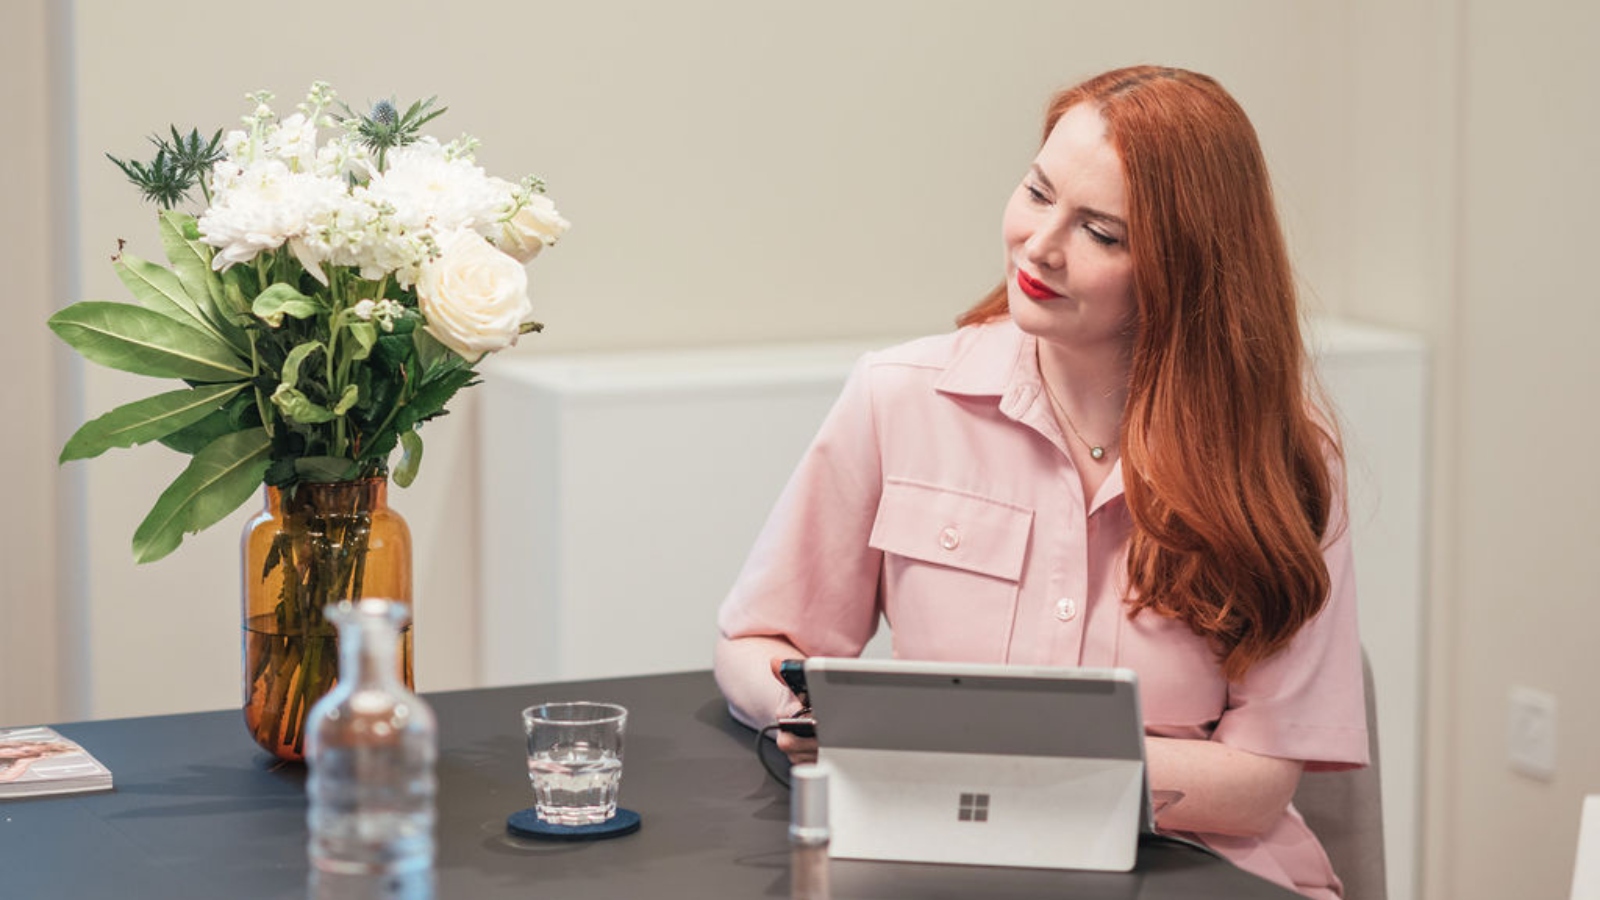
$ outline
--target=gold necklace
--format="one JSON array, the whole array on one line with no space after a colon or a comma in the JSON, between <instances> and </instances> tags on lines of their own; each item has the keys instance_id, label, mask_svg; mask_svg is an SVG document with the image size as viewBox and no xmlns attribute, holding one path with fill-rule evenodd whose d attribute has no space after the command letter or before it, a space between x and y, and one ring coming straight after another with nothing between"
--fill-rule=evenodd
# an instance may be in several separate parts
<instances>
[{"instance_id":1,"label":"gold necklace","mask_svg":"<svg viewBox=\"0 0 1600 900\"><path fill-rule=\"evenodd\" d=\"M1076 437L1089 451L1091 457L1096 461L1102 461L1107 453L1103 445L1091 443L1078 429L1073 421L1055 395L1047 379L1040 377L1044 390L1052 406Z\"/></svg>"}]
</instances>

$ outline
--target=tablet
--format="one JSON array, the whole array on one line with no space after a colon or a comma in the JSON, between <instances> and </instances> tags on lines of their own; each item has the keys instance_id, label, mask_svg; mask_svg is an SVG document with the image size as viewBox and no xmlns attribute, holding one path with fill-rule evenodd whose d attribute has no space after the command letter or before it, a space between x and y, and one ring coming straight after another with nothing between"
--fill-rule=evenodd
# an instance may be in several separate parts
<instances>
[{"instance_id":1,"label":"tablet","mask_svg":"<svg viewBox=\"0 0 1600 900\"><path fill-rule=\"evenodd\" d=\"M1137 682L1132 670L1067 668L813 657L805 662L807 686L818 724L819 760L829 770L830 854L846 858L1122 871L1134 867L1139 832L1150 830L1151 820Z\"/></svg>"}]
</instances>

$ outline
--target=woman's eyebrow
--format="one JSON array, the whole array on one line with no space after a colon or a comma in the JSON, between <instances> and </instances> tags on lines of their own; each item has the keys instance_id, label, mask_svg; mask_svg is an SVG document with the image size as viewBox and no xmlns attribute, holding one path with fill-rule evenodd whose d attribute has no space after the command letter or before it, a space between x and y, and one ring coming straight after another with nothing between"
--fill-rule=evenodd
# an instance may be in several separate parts
<instances>
[{"instance_id":1,"label":"woman's eyebrow","mask_svg":"<svg viewBox=\"0 0 1600 900\"><path fill-rule=\"evenodd\" d=\"M1087 217L1104 221L1122 228L1126 230L1126 222L1120 217L1089 207L1080 207L1081 212Z\"/></svg>"},{"instance_id":2,"label":"woman's eyebrow","mask_svg":"<svg viewBox=\"0 0 1600 900\"><path fill-rule=\"evenodd\" d=\"M1126 221L1118 216L1090 207L1078 207L1082 214L1089 218L1097 219L1122 228L1127 229ZM1037 180L1048 190L1054 194L1055 189L1053 184L1037 163L1030 164L1030 171L1033 177Z\"/></svg>"}]
</instances>

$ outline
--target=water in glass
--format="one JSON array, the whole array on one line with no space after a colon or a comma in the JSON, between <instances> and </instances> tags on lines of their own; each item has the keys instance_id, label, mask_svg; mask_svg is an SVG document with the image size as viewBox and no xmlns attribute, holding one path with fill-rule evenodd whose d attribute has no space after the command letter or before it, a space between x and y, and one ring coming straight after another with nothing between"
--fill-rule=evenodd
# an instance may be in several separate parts
<instances>
[{"instance_id":1,"label":"water in glass","mask_svg":"<svg viewBox=\"0 0 1600 900\"><path fill-rule=\"evenodd\" d=\"M615 814L623 761L611 750L580 741L542 749L528 756L528 769L535 795L539 818L554 824L567 825L584 825L605 822Z\"/></svg>"}]
</instances>

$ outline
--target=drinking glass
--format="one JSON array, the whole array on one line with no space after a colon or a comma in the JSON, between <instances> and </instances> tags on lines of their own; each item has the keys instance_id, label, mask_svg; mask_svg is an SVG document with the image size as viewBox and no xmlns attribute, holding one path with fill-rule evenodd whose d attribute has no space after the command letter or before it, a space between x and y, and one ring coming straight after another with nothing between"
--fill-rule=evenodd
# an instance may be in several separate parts
<instances>
[{"instance_id":1,"label":"drinking glass","mask_svg":"<svg viewBox=\"0 0 1600 900\"><path fill-rule=\"evenodd\" d=\"M527 741L527 761L530 780L534 791L536 813L541 820L555 825L580 826L604 823L615 815L623 764L623 747L627 710L616 704L583 701L545 703L529 707L522 712Z\"/></svg>"}]
</instances>

